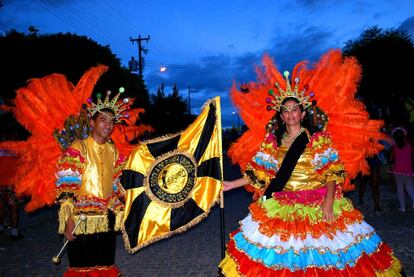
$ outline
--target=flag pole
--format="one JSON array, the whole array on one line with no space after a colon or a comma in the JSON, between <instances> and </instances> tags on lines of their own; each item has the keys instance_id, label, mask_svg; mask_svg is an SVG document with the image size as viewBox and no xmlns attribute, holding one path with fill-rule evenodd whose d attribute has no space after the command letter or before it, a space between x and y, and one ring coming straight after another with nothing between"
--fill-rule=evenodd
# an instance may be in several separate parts
<instances>
[{"instance_id":1,"label":"flag pole","mask_svg":"<svg viewBox=\"0 0 414 277\"><path fill-rule=\"evenodd\" d=\"M220 210L221 228L221 251L222 259L224 259L225 255L225 229L224 210L224 194L222 189L220 192Z\"/></svg>"},{"instance_id":2,"label":"flag pole","mask_svg":"<svg viewBox=\"0 0 414 277\"><path fill-rule=\"evenodd\" d=\"M222 134L221 113L221 107L220 98L219 96L214 98L215 99L217 115L217 126L218 126L217 130L218 136L220 139L219 146L218 144L220 156L221 178L221 182L223 182L224 177L223 164L223 159L222 138ZM225 234L226 236L225 230L224 209L224 198L223 185L220 191L220 214L221 236L221 251L222 259L224 259L225 255Z\"/></svg>"}]
</instances>

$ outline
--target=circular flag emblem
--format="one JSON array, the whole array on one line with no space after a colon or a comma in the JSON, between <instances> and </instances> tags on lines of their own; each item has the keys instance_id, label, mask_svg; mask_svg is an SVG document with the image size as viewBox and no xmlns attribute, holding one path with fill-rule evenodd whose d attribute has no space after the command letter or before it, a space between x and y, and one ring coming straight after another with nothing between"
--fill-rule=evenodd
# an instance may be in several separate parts
<instances>
[{"instance_id":1,"label":"circular flag emblem","mask_svg":"<svg viewBox=\"0 0 414 277\"><path fill-rule=\"evenodd\" d=\"M159 157L154 164L154 165L149 171L147 179L147 190L151 199L156 201L160 201L165 204L176 206L181 206L185 201L194 187L196 175L196 164L190 156L182 152L174 151L174 152Z\"/></svg>"}]
</instances>

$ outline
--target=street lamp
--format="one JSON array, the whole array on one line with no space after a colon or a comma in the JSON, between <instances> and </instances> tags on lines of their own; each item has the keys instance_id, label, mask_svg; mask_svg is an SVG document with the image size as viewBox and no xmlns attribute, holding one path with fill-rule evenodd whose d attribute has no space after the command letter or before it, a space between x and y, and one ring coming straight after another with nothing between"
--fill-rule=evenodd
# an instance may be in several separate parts
<instances>
[{"instance_id":1,"label":"street lamp","mask_svg":"<svg viewBox=\"0 0 414 277\"><path fill-rule=\"evenodd\" d=\"M153 70L148 73L144 74L147 76L157 73L165 73L167 71L167 67L165 66L159 66L157 69Z\"/></svg>"},{"instance_id":2,"label":"street lamp","mask_svg":"<svg viewBox=\"0 0 414 277\"><path fill-rule=\"evenodd\" d=\"M129 62L128 61L128 66L131 72L131 74L135 74L139 76L139 64L137 60L132 56ZM145 75L147 76L156 73L163 73L167 71L167 67L165 66L161 66L155 70L152 71L147 74ZM140 78L138 78L138 95L139 95L141 88L140 86ZM144 81L144 79L141 80L143 83Z\"/></svg>"},{"instance_id":3,"label":"street lamp","mask_svg":"<svg viewBox=\"0 0 414 277\"><path fill-rule=\"evenodd\" d=\"M240 130L240 117L238 112L233 111L232 113L233 115L237 115L237 129Z\"/></svg>"}]
</instances>

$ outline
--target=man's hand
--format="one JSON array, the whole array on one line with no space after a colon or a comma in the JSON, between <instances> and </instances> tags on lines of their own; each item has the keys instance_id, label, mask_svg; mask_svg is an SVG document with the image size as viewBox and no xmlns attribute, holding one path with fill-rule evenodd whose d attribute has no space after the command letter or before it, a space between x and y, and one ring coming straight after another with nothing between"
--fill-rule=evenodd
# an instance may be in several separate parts
<instances>
[{"instance_id":1,"label":"man's hand","mask_svg":"<svg viewBox=\"0 0 414 277\"><path fill-rule=\"evenodd\" d=\"M65 228L65 232L64 234L66 239L70 241L74 240L75 238L74 234L72 234L73 231L75 227L75 222L74 222L72 217L69 217L67 220Z\"/></svg>"}]
</instances>

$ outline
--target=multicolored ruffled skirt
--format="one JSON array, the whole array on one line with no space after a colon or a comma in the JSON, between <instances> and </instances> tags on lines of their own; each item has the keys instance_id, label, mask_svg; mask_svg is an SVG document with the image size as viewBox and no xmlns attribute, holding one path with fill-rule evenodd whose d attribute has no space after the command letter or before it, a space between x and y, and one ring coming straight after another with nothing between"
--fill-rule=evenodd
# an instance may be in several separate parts
<instances>
[{"instance_id":1,"label":"multicolored ruffled skirt","mask_svg":"<svg viewBox=\"0 0 414 277\"><path fill-rule=\"evenodd\" d=\"M337 189L333 208L335 219L332 223L323 222L320 207L324 200L326 193L326 188L315 190L275 193L272 199L256 202L250 205L250 214L240 222L240 228L231 234L225 257L219 265L220 271L224 276L346 276L400 276L401 264L393 255L392 249L381 240L373 228L364 221L361 213L354 208L350 200L342 196L342 192Z\"/></svg>"}]
</instances>

